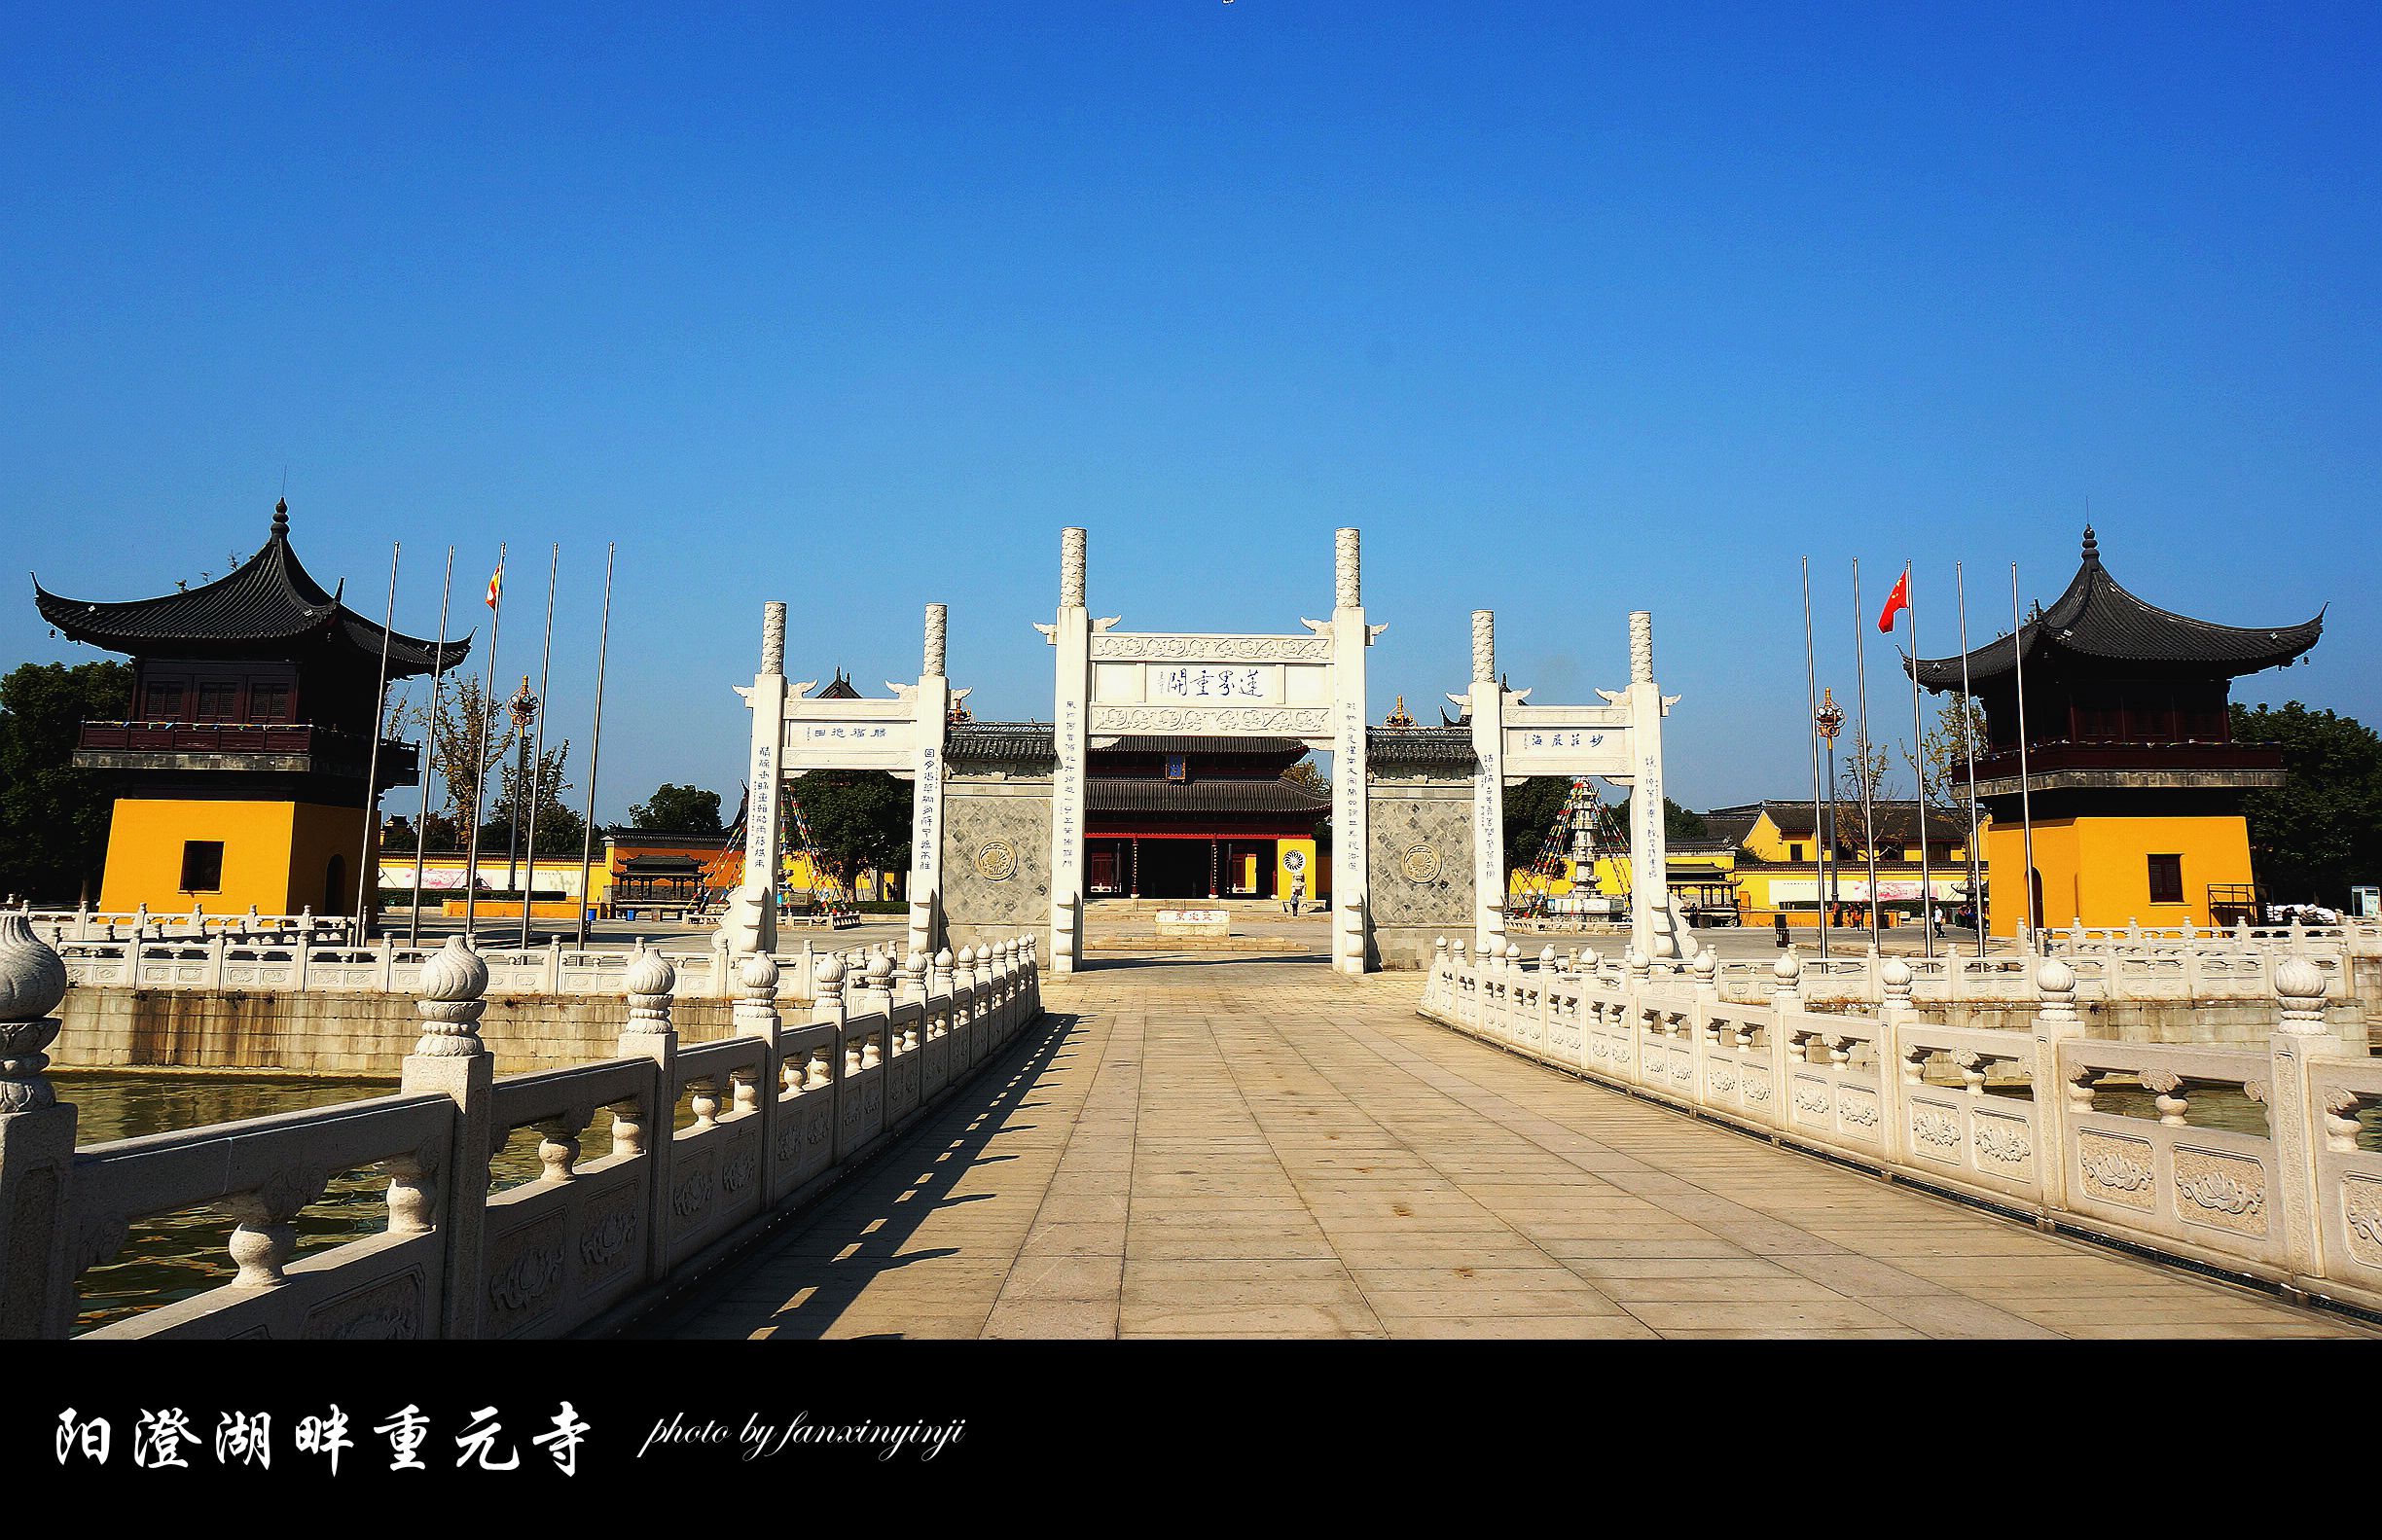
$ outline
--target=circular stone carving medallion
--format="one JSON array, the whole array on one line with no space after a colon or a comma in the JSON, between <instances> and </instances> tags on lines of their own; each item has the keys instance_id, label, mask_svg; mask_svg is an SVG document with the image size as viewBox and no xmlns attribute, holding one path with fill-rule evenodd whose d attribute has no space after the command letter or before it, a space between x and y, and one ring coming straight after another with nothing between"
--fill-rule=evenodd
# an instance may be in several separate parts
<instances>
[{"instance_id":1,"label":"circular stone carving medallion","mask_svg":"<svg viewBox=\"0 0 2382 1540\"><path fill-rule=\"evenodd\" d=\"M1427 843L1418 843L1409 848L1401 859L1401 870L1411 881L1422 883L1435 880L1441 873L1441 860L1436 850Z\"/></svg>"},{"instance_id":2,"label":"circular stone carving medallion","mask_svg":"<svg viewBox=\"0 0 2382 1540\"><path fill-rule=\"evenodd\" d=\"M981 846L975 858L975 868L979 875L989 881L998 882L1007 880L1014 877L1018 869L1018 857L1014 846L1006 840L992 840Z\"/></svg>"}]
</instances>

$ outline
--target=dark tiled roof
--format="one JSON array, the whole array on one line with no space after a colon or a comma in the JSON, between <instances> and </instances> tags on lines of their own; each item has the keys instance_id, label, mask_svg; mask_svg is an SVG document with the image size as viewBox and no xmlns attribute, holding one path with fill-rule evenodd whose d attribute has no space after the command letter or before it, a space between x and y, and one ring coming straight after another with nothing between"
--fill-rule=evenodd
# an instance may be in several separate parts
<instances>
[{"instance_id":1,"label":"dark tiled roof","mask_svg":"<svg viewBox=\"0 0 2382 1540\"><path fill-rule=\"evenodd\" d=\"M2017 639L2028 661L2060 652L2105 663L2202 666L2230 677L2287 663L2315 645L2322 631L2323 612L2306 622L2276 627L2238 627L2191 619L2150 605L2121 587L2102 564L2094 532L2085 528L2081 566L2058 601L2022 627ZM2003 637L1967 653L1967 678L1972 685L2011 672L2019 656L2011 637ZM1906 673L1915 669L1920 683L1932 691L1958 690L1962 682L1962 659L1955 657L1902 663Z\"/></svg>"},{"instance_id":2,"label":"dark tiled roof","mask_svg":"<svg viewBox=\"0 0 2382 1540\"><path fill-rule=\"evenodd\" d=\"M810 698L820 699L853 699L862 698L860 694L842 670L837 669L830 683L813 694Z\"/></svg>"},{"instance_id":3,"label":"dark tiled roof","mask_svg":"<svg viewBox=\"0 0 2382 1540\"><path fill-rule=\"evenodd\" d=\"M1152 777L1091 777L1087 783L1088 810L1106 812L1224 812L1321 814L1330 809L1331 794L1281 780L1218 779L1177 782Z\"/></svg>"},{"instance_id":4,"label":"dark tiled roof","mask_svg":"<svg viewBox=\"0 0 2382 1540\"><path fill-rule=\"evenodd\" d=\"M141 600L111 602L83 601L53 594L35 583L37 607L48 622L73 640L137 656L169 646L325 640L379 663L384 627L352 611L311 578L290 548L285 506L276 512L271 536L261 551L227 576L194 589ZM391 679L410 677L442 666L438 643L388 630L388 666ZM446 643L443 666L451 668L469 651L469 636Z\"/></svg>"},{"instance_id":5,"label":"dark tiled roof","mask_svg":"<svg viewBox=\"0 0 2382 1540\"><path fill-rule=\"evenodd\" d=\"M1908 844L1917 839L1917 803L1906 799L1881 799L1872 803L1877 837L1886 843ZM1812 840L1817 826L1812 803L1770 801L1757 806L1767 811L1785 840ZM1967 836L1958 814L1950 809L1938 807L1929 809L1928 833L1931 843L1957 842ZM1859 843L1860 811L1858 798L1838 799L1836 820L1840 842ZM1707 814L1708 823L1716 815Z\"/></svg>"},{"instance_id":6,"label":"dark tiled roof","mask_svg":"<svg viewBox=\"0 0 2382 1540\"><path fill-rule=\"evenodd\" d=\"M1438 728L1392 729L1379 726L1367 729L1367 762L1388 765L1426 765L1459 767L1468 773L1476 765L1469 727L1445 726Z\"/></svg>"},{"instance_id":7,"label":"dark tiled roof","mask_svg":"<svg viewBox=\"0 0 2382 1540\"><path fill-rule=\"evenodd\" d=\"M1052 760L1055 754L1053 729L1050 724L975 722L950 725L945 741L946 761Z\"/></svg>"}]
</instances>

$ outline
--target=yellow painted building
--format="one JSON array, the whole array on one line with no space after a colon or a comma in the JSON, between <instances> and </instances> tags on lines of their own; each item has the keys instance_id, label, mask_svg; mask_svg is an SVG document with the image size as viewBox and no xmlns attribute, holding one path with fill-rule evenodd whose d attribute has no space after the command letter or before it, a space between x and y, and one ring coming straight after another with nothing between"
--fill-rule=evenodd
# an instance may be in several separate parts
<instances>
[{"instance_id":1,"label":"yellow painted building","mask_svg":"<svg viewBox=\"0 0 2382 1540\"><path fill-rule=\"evenodd\" d=\"M438 644L392 631L347 608L309 576L290 547L286 504L282 504L265 546L221 580L131 602L73 600L35 587L43 618L70 640L130 655L134 696L126 721L82 723L73 764L105 778L116 793L100 902L109 910L187 911L349 913L378 890L366 833L380 791L415 780L419 760L415 745L379 737L386 685L460 662L469 639Z\"/></svg>"},{"instance_id":2,"label":"yellow painted building","mask_svg":"<svg viewBox=\"0 0 2382 1540\"><path fill-rule=\"evenodd\" d=\"M1809 803L1767 802L1715 809L1703 815L1708 833L1667 841L1667 882L1685 913L1713 922L1768 925L1782 912L1791 927L1817 927L1820 915L1814 811ZM1916 922L1922 876L1914 804L1904 801L1876 804L1880 908L1887 924ZM1928 888L1946 909L1966 900L1967 880L1965 830L1937 826L1930 816ZM1841 906L1859 906L1865 923L1869 888L1867 852L1849 834L1859 828L1858 814L1846 807L1837 816L1839 846L1831 888ZM1617 909L1625 905L1632 874L1626 854L1608 853L1594 857L1595 893ZM1582 851L1565 859L1545 886L1552 897L1568 898L1577 893ZM1528 872L1518 869L1511 876L1509 899L1520 899L1532 885Z\"/></svg>"},{"instance_id":3,"label":"yellow painted building","mask_svg":"<svg viewBox=\"0 0 2382 1540\"><path fill-rule=\"evenodd\" d=\"M2290 663L2317 644L2323 616L2291 626L2244 628L2194 620L2150 605L2120 587L2102 564L2095 534L2085 529L2080 567L2062 595L2019 630L1962 657L1904 663L1931 692L1969 691L1986 715L1986 743L1976 762L1979 798L1992 822L1986 839L1992 930L2007 936L2031 918L2038 926L2223 924L2257 913L2256 879L2241 805L2245 791L2283 784L2280 750L2232 740L2228 703L2230 679ZM2025 853L2030 823L2034 860L2030 874Z\"/></svg>"}]
</instances>

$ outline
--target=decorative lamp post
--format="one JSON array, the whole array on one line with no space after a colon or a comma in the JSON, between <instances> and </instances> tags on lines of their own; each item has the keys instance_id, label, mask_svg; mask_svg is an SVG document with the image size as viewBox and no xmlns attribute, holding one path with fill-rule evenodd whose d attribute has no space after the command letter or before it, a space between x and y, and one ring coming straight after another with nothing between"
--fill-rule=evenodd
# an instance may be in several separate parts
<instances>
[{"instance_id":1,"label":"decorative lamp post","mask_svg":"<svg viewBox=\"0 0 2382 1540\"><path fill-rule=\"evenodd\" d=\"M506 704L518 739L517 777L513 790L508 847L508 888L518 889L520 879L517 864L523 810L523 800L528 794L530 776L528 761L531 742L531 726L541 706L539 698L530 691L525 673L518 690ZM528 912L528 895L522 895L525 924Z\"/></svg>"},{"instance_id":2,"label":"decorative lamp post","mask_svg":"<svg viewBox=\"0 0 2382 1540\"><path fill-rule=\"evenodd\" d=\"M1820 841L1823 866L1821 927L1821 956L1826 957L1829 921L1840 900L1836 848L1834 743L1844 722L1844 712L1833 703L1832 688L1824 692L1823 701L1815 715L1815 726L1825 746L1827 797L1823 806L1823 827L1816 833Z\"/></svg>"}]
</instances>

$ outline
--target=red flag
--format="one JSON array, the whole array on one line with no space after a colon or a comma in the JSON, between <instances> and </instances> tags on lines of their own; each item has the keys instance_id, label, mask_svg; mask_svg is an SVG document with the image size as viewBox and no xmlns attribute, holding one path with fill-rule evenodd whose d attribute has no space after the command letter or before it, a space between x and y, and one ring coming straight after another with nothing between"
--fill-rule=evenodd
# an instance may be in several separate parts
<instances>
[{"instance_id":1,"label":"red flag","mask_svg":"<svg viewBox=\"0 0 2382 1540\"><path fill-rule=\"evenodd\" d=\"M1883 632L1893 632L1896 614L1911 608L1910 590L1910 572L1907 564L1890 594L1878 623L1879 629Z\"/></svg>"}]
</instances>

